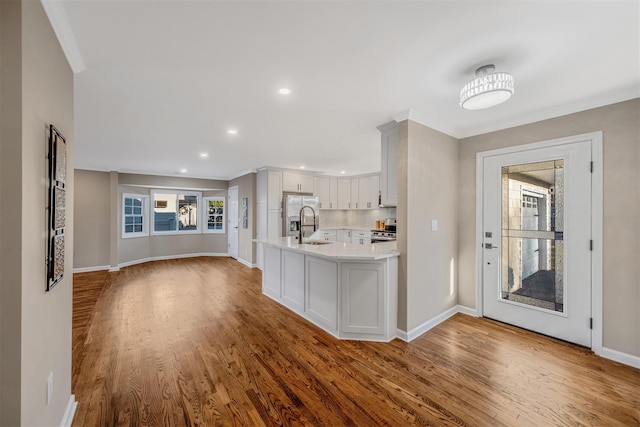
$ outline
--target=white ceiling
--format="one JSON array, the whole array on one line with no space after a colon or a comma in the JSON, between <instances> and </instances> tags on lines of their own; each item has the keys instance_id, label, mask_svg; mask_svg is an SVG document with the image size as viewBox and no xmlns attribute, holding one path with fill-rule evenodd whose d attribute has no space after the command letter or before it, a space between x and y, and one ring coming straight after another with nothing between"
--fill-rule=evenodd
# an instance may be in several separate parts
<instances>
[{"instance_id":1,"label":"white ceiling","mask_svg":"<svg viewBox=\"0 0 640 427\"><path fill-rule=\"evenodd\" d=\"M299 168L337 175L343 170L350 175L380 170L380 137L376 127L409 109L423 124L459 138L561 115L640 96L640 2L532 1L351 2L333 1L250 1L60 0L86 68L75 75L75 167L83 169L174 175L184 168L186 176L229 179L263 166ZM497 71L507 71L515 77L515 95L506 103L485 111L463 111L458 104L459 88L474 77L475 68L493 62ZM281 86L292 89L288 97L277 93ZM236 136L226 134L229 127L239 130ZM207 152L210 158L200 159L199 152Z\"/></svg>"}]
</instances>

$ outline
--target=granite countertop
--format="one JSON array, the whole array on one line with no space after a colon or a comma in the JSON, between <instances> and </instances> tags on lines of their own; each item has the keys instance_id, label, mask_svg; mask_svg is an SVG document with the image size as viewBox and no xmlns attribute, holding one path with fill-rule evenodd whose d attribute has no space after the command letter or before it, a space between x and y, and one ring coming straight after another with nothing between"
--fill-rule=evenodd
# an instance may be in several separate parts
<instances>
[{"instance_id":1,"label":"granite countertop","mask_svg":"<svg viewBox=\"0 0 640 427\"><path fill-rule=\"evenodd\" d=\"M279 238L261 239L255 239L254 242L315 256L336 260L380 260L399 256L399 252L396 249L396 242L383 242L365 245L337 242L329 242L312 239L305 239L306 243L300 244L296 238L292 237L277 237Z\"/></svg>"}]
</instances>

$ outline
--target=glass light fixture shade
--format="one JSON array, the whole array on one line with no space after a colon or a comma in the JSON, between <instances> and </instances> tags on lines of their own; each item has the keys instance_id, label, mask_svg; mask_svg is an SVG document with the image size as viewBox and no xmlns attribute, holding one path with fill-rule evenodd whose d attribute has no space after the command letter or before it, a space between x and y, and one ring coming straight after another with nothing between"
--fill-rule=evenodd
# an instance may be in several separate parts
<instances>
[{"instance_id":1,"label":"glass light fixture shade","mask_svg":"<svg viewBox=\"0 0 640 427\"><path fill-rule=\"evenodd\" d=\"M488 72L496 69L492 64L478 68L476 72L477 78L464 85L460 92L460 106L465 109L470 110L474 110L488 108L499 104L509 99L514 94L514 79L509 73L499 72Z\"/></svg>"}]
</instances>

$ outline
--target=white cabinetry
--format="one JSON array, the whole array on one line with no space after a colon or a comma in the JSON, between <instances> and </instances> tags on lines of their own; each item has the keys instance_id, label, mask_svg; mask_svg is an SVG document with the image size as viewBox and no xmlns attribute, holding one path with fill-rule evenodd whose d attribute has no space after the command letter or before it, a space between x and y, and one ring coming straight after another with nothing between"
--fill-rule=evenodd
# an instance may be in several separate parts
<instances>
[{"instance_id":1,"label":"white cabinetry","mask_svg":"<svg viewBox=\"0 0 640 427\"><path fill-rule=\"evenodd\" d=\"M336 241L346 243L351 243L351 230L336 230Z\"/></svg>"},{"instance_id":2,"label":"white cabinetry","mask_svg":"<svg viewBox=\"0 0 640 427\"><path fill-rule=\"evenodd\" d=\"M282 251L282 301L284 305L296 312L302 313L304 309L304 301L305 259L304 254L290 251Z\"/></svg>"},{"instance_id":3,"label":"white cabinetry","mask_svg":"<svg viewBox=\"0 0 640 427\"><path fill-rule=\"evenodd\" d=\"M337 332L338 328L338 262L307 256L306 261L305 304L305 313L309 318L332 331Z\"/></svg>"},{"instance_id":4,"label":"white cabinetry","mask_svg":"<svg viewBox=\"0 0 640 427\"><path fill-rule=\"evenodd\" d=\"M318 177L315 180L315 187L317 192L313 193L319 197L320 205L320 209L337 209L337 179L334 178Z\"/></svg>"},{"instance_id":5,"label":"white cabinetry","mask_svg":"<svg viewBox=\"0 0 640 427\"><path fill-rule=\"evenodd\" d=\"M371 232L369 231L352 231L351 236L351 243L363 245L372 243L371 242Z\"/></svg>"},{"instance_id":6,"label":"white cabinetry","mask_svg":"<svg viewBox=\"0 0 640 427\"><path fill-rule=\"evenodd\" d=\"M341 178L337 180L337 209L349 209L351 200L351 179L347 178Z\"/></svg>"},{"instance_id":7,"label":"white cabinetry","mask_svg":"<svg viewBox=\"0 0 640 427\"><path fill-rule=\"evenodd\" d=\"M281 297L281 249L274 247L265 245L263 249L264 258L263 275L263 279L262 283L263 287L263 293L279 301Z\"/></svg>"},{"instance_id":8,"label":"white cabinetry","mask_svg":"<svg viewBox=\"0 0 640 427\"><path fill-rule=\"evenodd\" d=\"M341 288L342 294L341 331L346 332L378 335L385 333L385 326L387 322L385 308L385 265L381 263L350 263L342 263L342 276Z\"/></svg>"},{"instance_id":9,"label":"white cabinetry","mask_svg":"<svg viewBox=\"0 0 640 427\"><path fill-rule=\"evenodd\" d=\"M374 175L370 177L370 193L369 191L370 204L369 208L373 209L377 209L379 205L379 201L378 196L379 198L380 184L380 175Z\"/></svg>"},{"instance_id":10,"label":"white cabinetry","mask_svg":"<svg viewBox=\"0 0 640 427\"><path fill-rule=\"evenodd\" d=\"M281 236L281 229L282 225L281 216L282 180L282 173L278 171L273 171L264 169L258 172L256 180L256 188L257 192L256 201L256 239L263 239ZM262 248L262 244L257 244L256 248L257 256L257 264L259 268L263 268L264 264L264 254Z\"/></svg>"},{"instance_id":11,"label":"white cabinetry","mask_svg":"<svg viewBox=\"0 0 640 427\"><path fill-rule=\"evenodd\" d=\"M359 207L359 178L352 178L350 181L350 197L349 208L352 209L358 209Z\"/></svg>"},{"instance_id":12,"label":"white cabinetry","mask_svg":"<svg viewBox=\"0 0 640 427\"><path fill-rule=\"evenodd\" d=\"M337 241L337 231L335 230L320 230L319 234L319 238L322 240L329 241Z\"/></svg>"},{"instance_id":13,"label":"white cabinetry","mask_svg":"<svg viewBox=\"0 0 640 427\"><path fill-rule=\"evenodd\" d=\"M381 133L381 156L382 160L380 182L381 199L382 205L389 206L396 206L398 197L397 178L397 171L398 167L397 163L398 141L398 124L395 122L391 122L378 127Z\"/></svg>"},{"instance_id":14,"label":"white cabinetry","mask_svg":"<svg viewBox=\"0 0 640 427\"><path fill-rule=\"evenodd\" d=\"M284 172L283 175L282 191L289 192L294 192L313 193L314 188L313 176L309 175L294 174L289 172Z\"/></svg>"}]
</instances>

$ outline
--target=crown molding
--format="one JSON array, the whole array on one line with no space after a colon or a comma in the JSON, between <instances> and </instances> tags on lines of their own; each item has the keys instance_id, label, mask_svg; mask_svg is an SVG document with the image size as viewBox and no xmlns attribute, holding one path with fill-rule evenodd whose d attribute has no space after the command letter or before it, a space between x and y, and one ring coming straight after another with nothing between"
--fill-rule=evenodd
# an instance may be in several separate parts
<instances>
[{"instance_id":1,"label":"crown molding","mask_svg":"<svg viewBox=\"0 0 640 427\"><path fill-rule=\"evenodd\" d=\"M70 66L74 74L80 73L85 70L86 66L79 49L70 25L68 19L67 15L63 6L61 0L41 0L42 5Z\"/></svg>"},{"instance_id":2,"label":"crown molding","mask_svg":"<svg viewBox=\"0 0 640 427\"><path fill-rule=\"evenodd\" d=\"M422 125L452 137L459 139L458 133L451 129L435 125L428 120L424 115L412 109L407 109L393 116L392 115L392 119L398 123L406 120L410 120L414 122Z\"/></svg>"}]
</instances>

